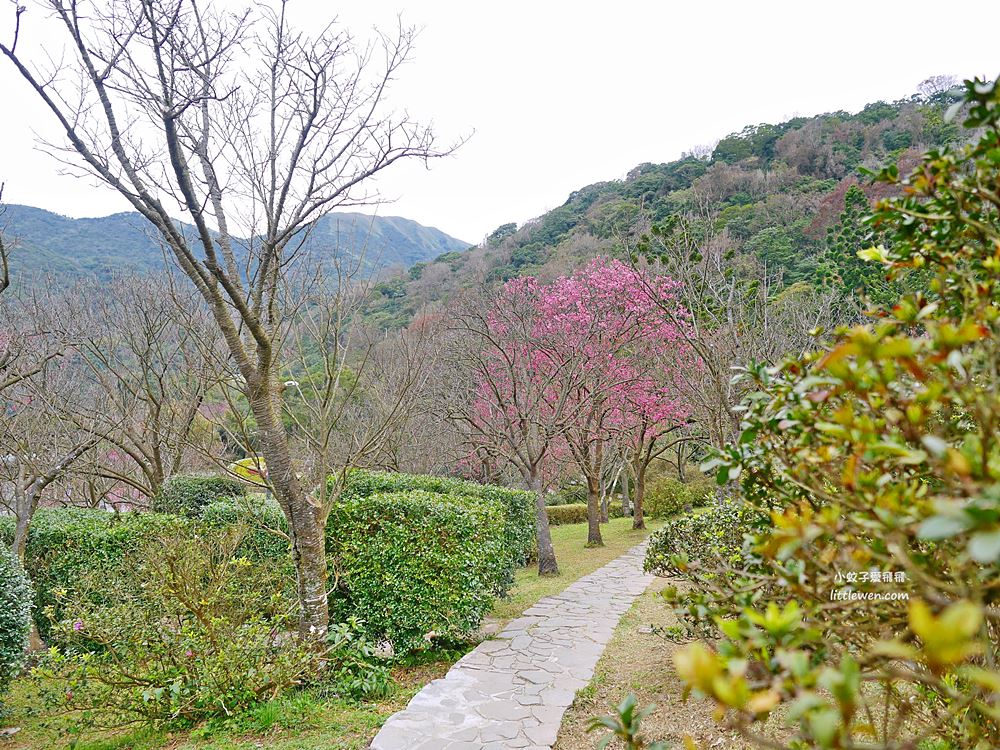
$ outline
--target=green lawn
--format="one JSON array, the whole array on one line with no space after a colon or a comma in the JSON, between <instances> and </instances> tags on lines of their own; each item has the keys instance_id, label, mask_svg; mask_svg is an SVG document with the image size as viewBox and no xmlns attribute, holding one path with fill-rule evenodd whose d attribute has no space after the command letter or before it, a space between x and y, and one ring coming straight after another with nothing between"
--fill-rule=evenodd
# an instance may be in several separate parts
<instances>
[{"instance_id":1,"label":"green lawn","mask_svg":"<svg viewBox=\"0 0 1000 750\"><path fill-rule=\"evenodd\" d=\"M388 716L401 709L424 684L444 674L452 663L449 658L432 663L393 670L397 684L391 695L381 701L362 704L326 699L305 691L278 699L242 716L217 725L172 732L150 729L127 731L74 733L72 717L47 717L28 681L16 683L7 701L13 712L3 723L21 730L9 740L0 742L0 750L26 750L30 748L71 748L75 750L253 750L263 747L283 750L357 750L365 747ZM553 542L562 575L540 579L535 567L519 570L510 597L497 603L492 616L499 621L511 620L544 596L557 593L577 579L592 572L643 540L649 532L631 530L631 519L615 519L602 527L605 547L585 548L587 533L586 523L552 527Z\"/></svg>"}]
</instances>

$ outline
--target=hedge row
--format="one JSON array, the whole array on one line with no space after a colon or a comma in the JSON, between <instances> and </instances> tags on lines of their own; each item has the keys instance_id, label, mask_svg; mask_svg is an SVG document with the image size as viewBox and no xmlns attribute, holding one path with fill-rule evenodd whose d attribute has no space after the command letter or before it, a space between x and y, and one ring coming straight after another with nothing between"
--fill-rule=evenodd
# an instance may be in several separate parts
<instances>
[{"instance_id":1,"label":"hedge row","mask_svg":"<svg viewBox=\"0 0 1000 750\"><path fill-rule=\"evenodd\" d=\"M533 560L536 552L535 531L535 497L531 492L492 485L485 485L453 478L358 469L349 472L341 497L342 502L381 493L394 493L416 491L445 495L471 502L478 500L496 500L503 508L504 535L511 565L522 566Z\"/></svg>"},{"instance_id":2,"label":"hedge row","mask_svg":"<svg viewBox=\"0 0 1000 750\"><path fill-rule=\"evenodd\" d=\"M152 500L151 509L158 513L169 513L190 516L196 515L206 506L220 499L233 499L246 496L247 485L235 478L208 474L186 474L172 476L164 482L156 496Z\"/></svg>"},{"instance_id":3,"label":"hedge row","mask_svg":"<svg viewBox=\"0 0 1000 750\"><path fill-rule=\"evenodd\" d=\"M336 585L331 603L340 620L351 614L361 619L370 635L391 641L397 653L416 650L426 645L425 637L430 634L450 639L462 639L472 634L492 606L495 595L506 592L511 572L503 530L504 508L494 500L484 500L473 505L439 493L413 490L403 493L376 494L347 498L333 509L327 541L328 555Z\"/></svg>"},{"instance_id":4,"label":"hedge row","mask_svg":"<svg viewBox=\"0 0 1000 750\"><path fill-rule=\"evenodd\" d=\"M121 595L120 579L127 579L126 560L131 554L140 552L147 543L159 533L187 522L175 516L151 513L129 513L115 514L97 510L74 508L42 508L35 513L27 540L24 566L30 577L35 590L35 619L41 636L48 637L53 625L61 619L62 593L79 587L100 592L97 596L111 598ZM0 517L0 534L8 547L13 539L14 520L11 516ZM82 586L85 580L103 582L101 586Z\"/></svg>"},{"instance_id":5,"label":"hedge row","mask_svg":"<svg viewBox=\"0 0 1000 750\"><path fill-rule=\"evenodd\" d=\"M548 506L546 510L550 525L562 525L588 522L587 503L571 503L560 505ZM619 518L623 516L622 508L620 503L610 502L608 508L609 518Z\"/></svg>"},{"instance_id":6,"label":"hedge row","mask_svg":"<svg viewBox=\"0 0 1000 750\"><path fill-rule=\"evenodd\" d=\"M360 617L369 636L390 641L399 654L424 646L427 633L454 639L470 636L497 596L505 594L513 579L513 568L526 558L528 518L533 548L534 528L530 493L446 479L354 471L328 523L327 547L333 591L331 602L333 618ZM237 555L252 562L283 560L290 566L284 516L274 501L254 495L241 498L224 497L199 505L200 511L183 515L151 513L112 513L80 509L40 509L35 517L27 543L26 566L37 588L36 619L41 633L47 636L61 616L61 593L95 580L106 581L108 585L94 588L110 603L140 586L125 560L165 533L184 526L188 534L209 534L242 522L248 529ZM11 517L0 519L0 533L9 545L14 530Z\"/></svg>"}]
</instances>

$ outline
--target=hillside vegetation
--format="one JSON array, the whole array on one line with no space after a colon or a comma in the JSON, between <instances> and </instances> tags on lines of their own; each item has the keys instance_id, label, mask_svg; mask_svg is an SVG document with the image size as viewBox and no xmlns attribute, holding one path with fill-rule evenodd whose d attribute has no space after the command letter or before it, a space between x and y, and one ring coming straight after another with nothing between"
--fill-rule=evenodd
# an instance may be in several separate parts
<instances>
[{"instance_id":1,"label":"hillside vegetation","mask_svg":"<svg viewBox=\"0 0 1000 750\"><path fill-rule=\"evenodd\" d=\"M944 113L957 95L940 85L898 102L874 102L855 114L842 111L792 119L784 123L751 125L721 140L711 151L690 153L668 164L639 164L623 179L597 183L577 190L561 206L519 227L510 223L497 228L484 243L464 253L449 252L382 283L369 314L383 327L405 326L422 308L446 301L464 289L532 274L549 279L598 255L622 255L624 243L633 241L654 223L664 223L672 217L697 217L702 233L710 232L733 252L751 255L772 269L781 269L783 286L800 281L819 283L828 275L823 263L841 233L838 227L849 189L856 184L870 201L887 193L885 186L871 187L859 175L859 169L872 169L897 160L901 170L913 165L924 150L956 140L961 128L944 120ZM853 210L859 221L865 210Z\"/></svg>"}]
</instances>

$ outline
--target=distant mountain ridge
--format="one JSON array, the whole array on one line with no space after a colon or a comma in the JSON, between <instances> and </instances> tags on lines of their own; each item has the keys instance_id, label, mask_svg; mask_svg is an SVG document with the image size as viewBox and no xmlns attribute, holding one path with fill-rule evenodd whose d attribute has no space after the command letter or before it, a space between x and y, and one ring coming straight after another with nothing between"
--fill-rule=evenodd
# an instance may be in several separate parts
<instances>
[{"instance_id":1,"label":"distant mountain ridge","mask_svg":"<svg viewBox=\"0 0 1000 750\"><path fill-rule=\"evenodd\" d=\"M12 272L45 273L58 277L94 276L106 280L115 272L126 270L146 272L162 269L165 264L163 250L145 219L136 212L125 212L97 218L73 218L30 206L12 204L5 206L0 224L8 235L16 240L16 249L11 262ZM430 261L445 253L467 250L471 244L409 219L398 217L371 216L357 213L334 213L320 219L307 243L313 251L321 254L339 248L354 255L363 251L365 270L368 274L394 266L410 267L416 263Z\"/></svg>"}]
</instances>

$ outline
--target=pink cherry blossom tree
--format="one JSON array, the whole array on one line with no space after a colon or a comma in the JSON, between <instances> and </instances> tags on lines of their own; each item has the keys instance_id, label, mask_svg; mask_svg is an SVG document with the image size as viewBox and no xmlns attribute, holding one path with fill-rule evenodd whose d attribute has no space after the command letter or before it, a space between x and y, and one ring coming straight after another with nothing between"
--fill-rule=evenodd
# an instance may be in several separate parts
<instances>
[{"instance_id":1,"label":"pink cherry blossom tree","mask_svg":"<svg viewBox=\"0 0 1000 750\"><path fill-rule=\"evenodd\" d=\"M690 316L678 300L679 284L668 277L657 276L615 260L597 258L584 268L547 286L541 297L539 313L554 340L581 358L581 369L574 382L563 383L572 407L563 411L566 418L561 435L588 488L588 545L601 545L600 516L600 482L608 452L615 443L626 445L630 466L639 466L643 481L653 451L651 447L687 420L691 411L680 396L680 378L684 368L697 367L697 359L686 342ZM642 528L641 491L637 493L637 526Z\"/></svg>"},{"instance_id":2,"label":"pink cherry blossom tree","mask_svg":"<svg viewBox=\"0 0 1000 750\"><path fill-rule=\"evenodd\" d=\"M450 417L463 428L469 455L468 464L486 467L491 476L502 466L512 467L536 497L536 529L539 575L558 575L558 566L552 544L544 499L547 482L553 474L554 459L564 445L559 442L566 423L573 418L567 411L577 408L569 393L582 376L583 360L579 353L564 345L558 332L551 328L542 313L546 287L533 278L511 280L494 295L470 299L455 310L453 326L456 375L450 394Z\"/></svg>"},{"instance_id":3,"label":"pink cherry blossom tree","mask_svg":"<svg viewBox=\"0 0 1000 750\"><path fill-rule=\"evenodd\" d=\"M576 273L544 285L532 277L509 281L489 302L457 314L458 329L470 335L472 395L461 417L476 457L513 465L536 495L540 572L554 572L554 553L548 562L550 544L542 481L558 458L574 463L588 485L588 544L600 545L600 479L609 447L623 434L635 434L644 446L686 420L689 413L674 384L679 371L697 361L685 342L688 313L677 301L678 284L667 277L656 277L615 260L598 258ZM663 306L671 307L672 316L664 315Z\"/></svg>"}]
</instances>

